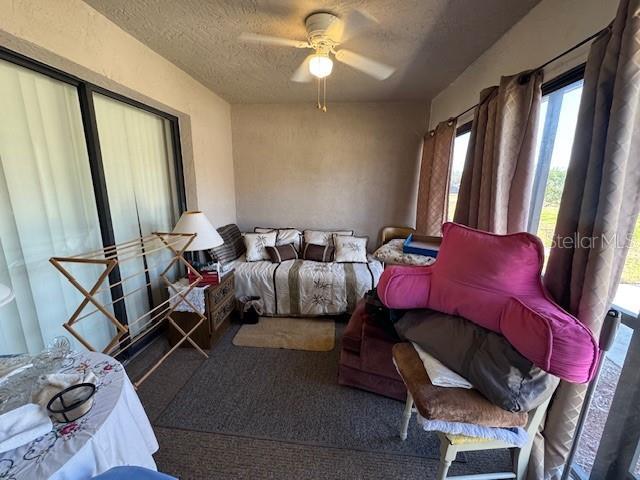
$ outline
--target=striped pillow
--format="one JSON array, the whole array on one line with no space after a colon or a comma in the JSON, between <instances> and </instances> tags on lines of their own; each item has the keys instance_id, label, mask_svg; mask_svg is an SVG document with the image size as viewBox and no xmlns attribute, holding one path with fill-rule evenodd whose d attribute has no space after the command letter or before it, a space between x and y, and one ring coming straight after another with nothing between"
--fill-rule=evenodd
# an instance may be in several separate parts
<instances>
[{"instance_id":1,"label":"striped pillow","mask_svg":"<svg viewBox=\"0 0 640 480\"><path fill-rule=\"evenodd\" d=\"M308 260L320 262L332 262L334 255L334 247L327 245L305 244L303 252L303 259Z\"/></svg>"},{"instance_id":2,"label":"striped pillow","mask_svg":"<svg viewBox=\"0 0 640 480\"><path fill-rule=\"evenodd\" d=\"M299 258L298 253L293 243L290 244L272 247L273 246L266 246L265 248L269 256L272 263L280 263L284 261L291 260L295 260Z\"/></svg>"},{"instance_id":3,"label":"striped pillow","mask_svg":"<svg viewBox=\"0 0 640 480\"><path fill-rule=\"evenodd\" d=\"M235 254L232 247L225 243L217 247L212 248L209 253L213 261L218 262L222 264L226 264L231 262L236 259Z\"/></svg>"},{"instance_id":4,"label":"striped pillow","mask_svg":"<svg viewBox=\"0 0 640 480\"><path fill-rule=\"evenodd\" d=\"M215 247L209 252L214 261L220 262L222 264L228 263L238 258L245 253L246 249L244 243L241 232L236 224L229 224L216 229L225 243L219 247Z\"/></svg>"}]
</instances>

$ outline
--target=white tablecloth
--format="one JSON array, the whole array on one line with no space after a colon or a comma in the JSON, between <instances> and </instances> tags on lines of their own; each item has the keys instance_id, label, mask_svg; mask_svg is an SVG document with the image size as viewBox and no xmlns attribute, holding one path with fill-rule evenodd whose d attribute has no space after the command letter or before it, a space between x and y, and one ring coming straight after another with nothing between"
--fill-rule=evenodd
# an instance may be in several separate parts
<instances>
[{"instance_id":1,"label":"white tablecloth","mask_svg":"<svg viewBox=\"0 0 640 480\"><path fill-rule=\"evenodd\" d=\"M75 354L65 361L61 373L85 372L90 368L98 378L94 406L88 414L72 423L55 423L51 432L15 450L0 454L0 480L35 480L39 479L74 480L88 479L115 466L126 465L140 466L156 470L152 454L158 450L158 444L149 421L136 393L121 364L109 356L97 353L86 352Z\"/></svg>"}]
</instances>

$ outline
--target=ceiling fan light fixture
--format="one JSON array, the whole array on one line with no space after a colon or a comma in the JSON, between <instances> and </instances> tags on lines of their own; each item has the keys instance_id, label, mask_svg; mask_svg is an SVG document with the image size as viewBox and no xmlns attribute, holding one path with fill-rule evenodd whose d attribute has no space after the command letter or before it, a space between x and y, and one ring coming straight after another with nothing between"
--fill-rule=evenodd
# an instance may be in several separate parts
<instances>
[{"instance_id":1,"label":"ceiling fan light fixture","mask_svg":"<svg viewBox=\"0 0 640 480\"><path fill-rule=\"evenodd\" d=\"M314 76L321 79L326 77L330 75L332 71L333 66L333 62L328 55L316 54L311 57L309 64L309 72Z\"/></svg>"}]
</instances>

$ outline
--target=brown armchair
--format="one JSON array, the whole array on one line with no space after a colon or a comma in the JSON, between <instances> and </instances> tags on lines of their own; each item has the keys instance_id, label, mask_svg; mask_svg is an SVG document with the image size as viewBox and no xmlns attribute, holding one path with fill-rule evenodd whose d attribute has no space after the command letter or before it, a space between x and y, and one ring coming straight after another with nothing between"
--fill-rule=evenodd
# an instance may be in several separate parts
<instances>
[{"instance_id":1,"label":"brown armchair","mask_svg":"<svg viewBox=\"0 0 640 480\"><path fill-rule=\"evenodd\" d=\"M402 227L386 226L381 229L380 236L380 242L379 246L383 245L391 240L400 238L404 239L408 237L409 234L415 233L415 229L410 227Z\"/></svg>"}]
</instances>

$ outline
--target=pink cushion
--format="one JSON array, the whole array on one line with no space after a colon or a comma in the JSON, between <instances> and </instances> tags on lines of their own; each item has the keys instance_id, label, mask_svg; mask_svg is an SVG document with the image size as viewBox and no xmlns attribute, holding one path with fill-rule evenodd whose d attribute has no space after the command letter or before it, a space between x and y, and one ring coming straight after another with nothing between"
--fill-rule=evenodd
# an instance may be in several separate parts
<instances>
[{"instance_id":1,"label":"pink cushion","mask_svg":"<svg viewBox=\"0 0 640 480\"><path fill-rule=\"evenodd\" d=\"M415 267L407 266L391 266L385 269L377 287L380 298L388 307L402 309L427 308L463 317L490 330L500 333L524 356L544 370L568 381L581 383L589 381L593 376L598 358L598 346L591 331L577 319L555 304L542 285L543 246L538 238L528 233L498 235L480 231L452 223L443 225L443 240L436 262L430 266Z\"/></svg>"}]
</instances>

